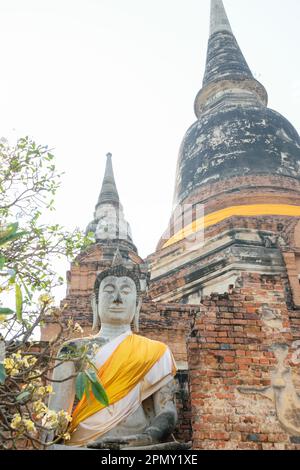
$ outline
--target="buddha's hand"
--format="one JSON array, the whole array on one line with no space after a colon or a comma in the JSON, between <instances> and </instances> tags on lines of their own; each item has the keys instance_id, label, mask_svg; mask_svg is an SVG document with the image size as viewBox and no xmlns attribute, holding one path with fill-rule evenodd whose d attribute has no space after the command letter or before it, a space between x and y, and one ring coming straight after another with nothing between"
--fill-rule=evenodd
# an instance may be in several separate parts
<instances>
[{"instance_id":1,"label":"buddha's hand","mask_svg":"<svg viewBox=\"0 0 300 470\"><path fill-rule=\"evenodd\" d=\"M153 443L153 440L151 436L145 432L146 433L142 433L123 437L109 437L100 439L90 443L86 446L89 448L100 449L119 449L128 446L136 447L149 445Z\"/></svg>"},{"instance_id":2,"label":"buddha's hand","mask_svg":"<svg viewBox=\"0 0 300 470\"><path fill-rule=\"evenodd\" d=\"M51 445L55 438L54 431L45 429L43 429L40 435L40 440L43 444L44 445L48 446Z\"/></svg>"}]
</instances>

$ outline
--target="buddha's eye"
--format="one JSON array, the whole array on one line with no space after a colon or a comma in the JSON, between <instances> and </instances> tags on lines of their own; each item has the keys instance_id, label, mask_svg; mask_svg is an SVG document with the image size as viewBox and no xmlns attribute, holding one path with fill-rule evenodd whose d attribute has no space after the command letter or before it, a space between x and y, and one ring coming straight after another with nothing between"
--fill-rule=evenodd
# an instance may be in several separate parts
<instances>
[{"instance_id":1,"label":"buddha's eye","mask_svg":"<svg viewBox=\"0 0 300 470\"><path fill-rule=\"evenodd\" d=\"M131 292L131 288L128 286L122 286L121 288L121 292L126 295L130 293Z\"/></svg>"},{"instance_id":2,"label":"buddha's eye","mask_svg":"<svg viewBox=\"0 0 300 470\"><path fill-rule=\"evenodd\" d=\"M113 293L114 291L114 286L110 285L106 285L103 290L105 291L103 292L109 293Z\"/></svg>"}]
</instances>

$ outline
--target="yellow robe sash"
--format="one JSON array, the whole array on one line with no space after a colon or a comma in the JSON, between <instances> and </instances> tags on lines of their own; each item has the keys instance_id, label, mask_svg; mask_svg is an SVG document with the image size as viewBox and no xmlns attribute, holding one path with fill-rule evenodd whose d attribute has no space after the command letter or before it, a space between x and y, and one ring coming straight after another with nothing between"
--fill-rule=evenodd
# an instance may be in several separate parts
<instances>
[{"instance_id":1,"label":"yellow robe sash","mask_svg":"<svg viewBox=\"0 0 300 470\"><path fill-rule=\"evenodd\" d=\"M157 361L162 357L168 347L163 343L133 334L126 337L113 352L104 364L98 369L98 377L102 384L108 396L109 402L109 406L123 398L138 384ZM105 406L95 399L91 391L89 401L84 393L83 397L76 407L72 415L72 420L69 431L71 433L77 428L78 424L90 416L104 408Z\"/></svg>"}]
</instances>

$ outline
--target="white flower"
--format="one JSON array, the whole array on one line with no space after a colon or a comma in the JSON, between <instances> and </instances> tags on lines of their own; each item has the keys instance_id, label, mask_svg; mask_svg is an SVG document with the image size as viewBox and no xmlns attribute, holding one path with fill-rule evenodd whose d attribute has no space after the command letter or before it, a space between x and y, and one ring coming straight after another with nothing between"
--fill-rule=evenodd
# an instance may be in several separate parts
<instances>
[{"instance_id":1,"label":"white flower","mask_svg":"<svg viewBox=\"0 0 300 470\"><path fill-rule=\"evenodd\" d=\"M53 393L53 389L52 385L46 385L45 390L45 391L47 394L51 394Z\"/></svg>"},{"instance_id":2,"label":"white flower","mask_svg":"<svg viewBox=\"0 0 300 470\"><path fill-rule=\"evenodd\" d=\"M11 427L14 429L19 429L21 427L22 423L22 419L19 413L18 413L14 415L12 420L11 423Z\"/></svg>"},{"instance_id":3,"label":"white flower","mask_svg":"<svg viewBox=\"0 0 300 470\"><path fill-rule=\"evenodd\" d=\"M93 344L92 346L93 354L96 355L100 348L100 346L96 344Z\"/></svg>"},{"instance_id":4,"label":"white flower","mask_svg":"<svg viewBox=\"0 0 300 470\"><path fill-rule=\"evenodd\" d=\"M53 429L57 427L59 423L58 422L58 418L57 413L53 410L48 410L46 414L44 416L42 420L42 426L46 428L47 429Z\"/></svg>"},{"instance_id":5,"label":"white flower","mask_svg":"<svg viewBox=\"0 0 300 470\"><path fill-rule=\"evenodd\" d=\"M23 422L27 431L31 433L37 432L36 431L35 425L32 420L28 419L24 419Z\"/></svg>"},{"instance_id":6,"label":"white flower","mask_svg":"<svg viewBox=\"0 0 300 470\"><path fill-rule=\"evenodd\" d=\"M36 418L38 420L42 418L48 410L48 407L40 400L37 401L32 404L33 413L34 412L36 416Z\"/></svg>"},{"instance_id":7,"label":"white flower","mask_svg":"<svg viewBox=\"0 0 300 470\"><path fill-rule=\"evenodd\" d=\"M30 366L34 365L37 361L37 358L33 357L34 356L29 356L28 358L28 362Z\"/></svg>"},{"instance_id":8,"label":"white flower","mask_svg":"<svg viewBox=\"0 0 300 470\"><path fill-rule=\"evenodd\" d=\"M47 305L48 305L54 302L53 296L52 298L51 296L47 294L43 294L41 295L40 295L39 299L38 299L40 303Z\"/></svg>"},{"instance_id":9,"label":"white flower","mask_svg":"<svg viewBox=\"0 0 300 470\"><path fill-rule=\"evenodd\" d=\"M73 328L74 332L83 333L84 331L80 325L79 326L79 322L78 324L77 322L75 323Z\"/></svg>"},{"instance_id":10,"label":"white flower","mask_svg":"<svg viewBox=\"0 0 300 470\"><path fill-rule=\"evenodd\" d=\"M62 410L58 412L57 415L60 422L64 423L65 421L70 422L72 421L72 418L70 414L63 410Z\"/></svg>"},{"instance_id":11,"label":"white flower","mask_svg":"<svg viewBox=\"0 0 300 470\"><path fill-rule=\"evenodd\" d=\"M10 357L9 358L5 358L3 362L4 366L7 371L9 371L13 369L15 364L14 360Z\"/></svg>"}]
</instances>

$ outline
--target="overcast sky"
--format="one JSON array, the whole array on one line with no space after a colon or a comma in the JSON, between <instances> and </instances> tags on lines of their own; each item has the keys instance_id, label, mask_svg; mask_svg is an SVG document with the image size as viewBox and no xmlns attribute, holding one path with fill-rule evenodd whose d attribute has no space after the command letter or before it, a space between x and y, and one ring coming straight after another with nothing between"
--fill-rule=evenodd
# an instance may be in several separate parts
<instances>
[{"instance_id":1,"label":"overcast sky","mask_svg":"<svg viewBox=\"0 0 300 470\"><path fill-rule=\"evenodd\" d=\"M0 135L29 135L41 144L47 144L54 149L59 169L66 172L57 200L56 220L71 229L77 226L84 229L92 218L102 181L106 152L112 152L116 181L126 218L131 225L134 241L143 257L154 251L156 244L167 225L171 211L178 151L185 132L195 120L193 109L194 98L200 88L204 71L209 25L209 0L0 0L0 34L1 56L0 91ZM299 58L300 0L224 0L233 31L256 78L263 83L269 94L269 106L287 117L299 132L300 126L300 93Z\"/></svg>"}]
</instances>

